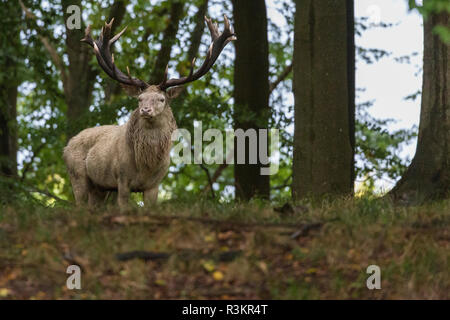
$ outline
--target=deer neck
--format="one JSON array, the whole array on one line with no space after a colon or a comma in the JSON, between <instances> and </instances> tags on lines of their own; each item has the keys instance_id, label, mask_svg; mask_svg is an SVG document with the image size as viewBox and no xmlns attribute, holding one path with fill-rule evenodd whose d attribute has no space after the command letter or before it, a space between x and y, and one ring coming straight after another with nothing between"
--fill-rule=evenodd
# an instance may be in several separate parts
<instances>
[{"instance_id":1,"label":"deer neck","mask_svg":"<svg viewBox=\"0 0 450 320\"><path fill-rule=\"evenodd\" d=\"M157 167L160 162L169 156L170 149L172 144L171 135L176 128L176 124L170 107L168 107L159 115L150 121L139 116L138 109L133 112L127 125L127 142L134 155L136 165L138 169L150 169Z\"/></svg>"}]
</instances>

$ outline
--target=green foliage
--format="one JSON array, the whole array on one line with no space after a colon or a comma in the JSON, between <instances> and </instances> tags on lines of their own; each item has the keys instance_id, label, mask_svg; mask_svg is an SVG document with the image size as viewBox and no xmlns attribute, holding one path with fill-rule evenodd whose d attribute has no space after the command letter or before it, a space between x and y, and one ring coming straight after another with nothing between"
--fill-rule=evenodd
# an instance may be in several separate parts
<instances>
[{"instance_id":1,"label":"green foliage","mask_svg":"<svg viewBox=\"0 0 450 320\"><path fill-rule=\"evenodd\" d=\"M375 181L387 178L393 181L401 177L410 161L410 159L403 159L398 155L403 146L417 136L417 128L397 130L391 133L385 129L388 123L392 123L394 121L389 119L382 120L373 118L367 110L372 104L372 102L366 102L357 106L356 139L356 160L358 165L356 167L358 180L369 190L375 191Z\"/></svg>"},{"instance_id":2,"label":"green foliage","mask_svg":"<svg viewBox=\"0 0 450 320\"><path fill-rule=\"evenodd\" d=\"M417 9L424 17L426 19L432 14L438 14L443 12L447 12L447 14L450 14L450 2L447 0L424 0L422 5L418 4L416 0L408 0L409 5L410 9ZM447 25L437 25L433 31L440 36L441 40L446 43L450 43L450 27Z\"/></svg>"}]
</instances>

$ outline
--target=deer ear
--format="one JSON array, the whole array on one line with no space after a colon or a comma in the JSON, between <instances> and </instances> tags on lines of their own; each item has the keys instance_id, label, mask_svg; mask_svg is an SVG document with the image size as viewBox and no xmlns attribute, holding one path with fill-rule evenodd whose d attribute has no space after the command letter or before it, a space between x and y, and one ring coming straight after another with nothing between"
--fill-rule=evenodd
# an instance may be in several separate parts
<instances>
[{"instance_id":1,"label":"deer ear","mask_svg":"<svg viewBox=\"0 0 450 320\"><path fill-rule=\"evenodd\" d=\"M184 89L185 89L184 86L176 86L178 87L173 87L168 89L166 92L166 94L169 99L173 99L179 96Z\"/></svg>"},{"instance_id":2,"label":"deer ear","mask_svg":"<svg viewBox=\"0 0 450 320\"><path fill-rule=\"evenodd\" d=\"M120 84L123 89L124 89L127 94L128 95L132 97L136 97L140 95L142 92L143 91L139 88L135 86L126 85L124 84Z\"/></svg>"}]
</instances>

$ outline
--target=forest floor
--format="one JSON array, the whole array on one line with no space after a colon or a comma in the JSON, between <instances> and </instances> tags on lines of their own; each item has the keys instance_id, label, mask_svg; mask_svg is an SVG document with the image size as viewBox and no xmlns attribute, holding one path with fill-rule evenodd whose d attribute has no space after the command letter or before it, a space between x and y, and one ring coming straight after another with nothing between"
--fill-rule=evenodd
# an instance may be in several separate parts
<instances>
[{"instance_id":1,"label":"forest floor","mask_svg":"<svg viewBox=\"0 0 450 320\"><path fill-rule=\"evenodd\" d=\"M150 210L135 209L123 214L114 209L91 212L85 210L61 208L24 208L2 207L0 214L0 299L450 299L450 201L419 207L393 207L388 203L368 198L361 198L313 206L286 207L279 211L262 203L240 204L216 204L206 201L180 204L165 202ZM69 290L66 285L68 265L81 266L81 290ZM381 290L369 290L366 285L368 265L378 265L381 271Z\"/></svg>"}]
</instances>

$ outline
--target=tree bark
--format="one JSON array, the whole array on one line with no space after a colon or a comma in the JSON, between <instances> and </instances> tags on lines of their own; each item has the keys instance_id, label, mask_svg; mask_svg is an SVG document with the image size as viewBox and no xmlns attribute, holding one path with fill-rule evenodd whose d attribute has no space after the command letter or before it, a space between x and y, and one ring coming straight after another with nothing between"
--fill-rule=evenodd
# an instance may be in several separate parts
<instances>
[{"instance_id":1,"label":"tree bark","mask_svg":"<svg viewBox=\"0 0 450 320\"><path fill-rule=\"evenodd\" d=\"M207 14L209 0L203 0L199 5L196 13L194 17L195 22L195 26L190 36L190 44L187 53L187 61L189 62L189 66L193 59L198 57L201 40L203 36L205 28L205 23L204 18ZM175 110L180 109L183 107L185 99L187 98L188 92L186 89L180 95L173 103L172 108ZM178 120L182 119L177 119L177 124L183 124ZM177 115L174 116L177 118Z\"/></svg>"},{"instance_id":2,"label":"tree bark","mask_svg":"<svg viewBox=\"0 0 450 320\"><path fill-rule=\"evenodd\" d=\"M1 96L0 123L0 174L9 176L13 176L17 175L17 122L16 117L17 91L18 85L12 82L8 84L0 83L1 91ZM10 64L6 69L10 69L14 66Z\"/></svg>"},{"instance_id":3,"label":"tree bark","mask_svg":"<svg viewBox=\"0 0 450 320\"><path fill-rule=\"evenodd\" d=\"M354 99L355 85L354 17L353 1L315 0L296 0L293 71L294 75L293 87L295 102L295 119L292 193L295 200L307 197L336 196L349 195L353 194L354 178L354 150L355 140L354 123L355 103Z\"/></svg>"},{"instance_id":4,"label":"tree bark","mask_svg":"<svg viewBox=\"0 0 450 320\"><path fill-rule=\"evenodd\" d=\"M424 22L424 45L423 78L422 98L418 142L416 152L411 164L401 179L389 194L395 201L406 204L417 204L426 201L448 198L450 194L450 74L450 54L449 45L442 42L437 34L433 34L434 27L438 25L449 27L449 12L443 12L439 14L431 14Z\"/></svg>"},{"instance_id":5,"label":"tree bark","mask_svg":"<svg viewBox=\"0 0 450 320\"><path fill-rule=\"evenodd\" d=\"M8 30L8 34L2 34L2 43L6 43L5 48L0 55L0 146L0 174L8 176L17 176L17 153L18 149L17 136L17 101L18 87L20 83L19 68L21 56L20 31L20 7L18 3L11 2L3 6L2 20Z\"/></svg>"},{"instance_id":6,"label":"tree bark","mask_svg":"<svg viewBox=\"0 0 450 320\"><path fill-rule=\"evenodd\" d=\"M208 6L209 0L203 0L199 6L194 18L196 22L195 26L190 38L191 42L188 51L187 56L189 63L193 59L197 57L202 37L204 33L205 27L205 23L204 18L207 14L208 10Z\"/></svg>"},{"instance_id":7,"label":"tree bark","mask_svg":"<svg viewBox=\"0 0 450 320\"><path fill-rule=\"evenodd\" d=\"M168 19L168 23L163 33L163 39L161 43L161 47L158 53L156 58L155 63L151 72L149 83L154 84L159 84L163 79L166 67L169 64L172 48L176 41L176 37L178 32L180 20L183 18L184 8L184 1L178 1L171 4L170 11Z\"/></svg>"},{"instance_id":8,"label":"tree bark","mask_svg":"<svg viewBox=\"0 0 450 320\"><path fill-rule=\"evenodd\" d=\"M97 70L89 63L93 55L92 50L89 46L80 43L80 39L84 38L84 28L71 30L66 27L66 49L69 61L67 78L64 82L65 99L67 104L67 141L79 132L83 122L84 117L89 110L89 107L92 101L92 94L93 88L97 74ZM112 29L113 33L122 20L125 14L127 1L119 0L112 5L109 15L110 20L113 16L115 19ZM67 7L74 4L81 7L81 0L62 0L62 6L64 14L64 22L68 19Z\"/></svg>"},{"instance_id":9,"label":"tree bark","mask_svg":"<svg viewBox=\"0 0 450 320\"><path fill-rule=\"evenodd\" d=\"M238 40L235 43L236 53L234 75L234 129L255 129L258 135L258 129L267 129L270 112L268 100L269 100L268 43L266 6L264 0L255 0L249 1L233 0L233 7L234 25ZM268 166L261 163L259 157L256 164L249 164L249 142L246 138L245 150L246 164L237 164L235 159L234 171L235 183L235 192L236 198L247 200L255 196L266 198L270 197L270 181L268 175L261 175L260 168ZM259 134L256 148L259 155Z\"/></svg>"}]
</instances>

